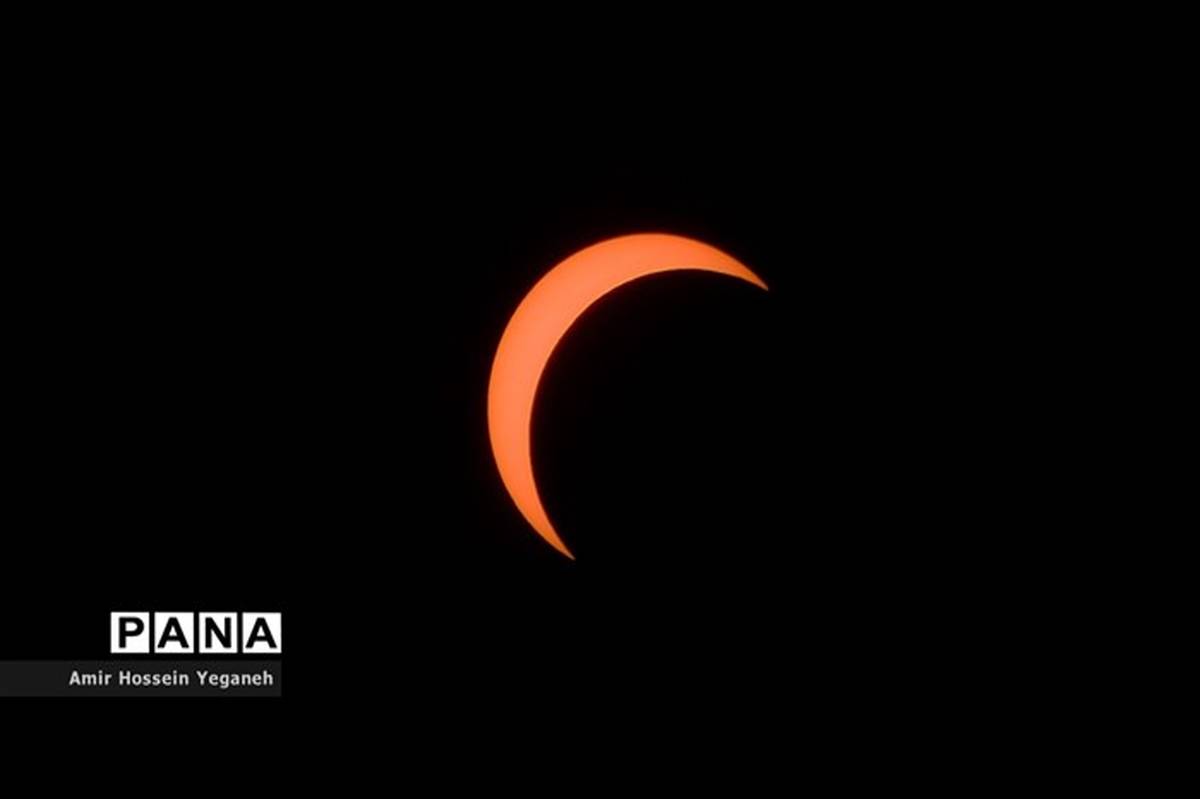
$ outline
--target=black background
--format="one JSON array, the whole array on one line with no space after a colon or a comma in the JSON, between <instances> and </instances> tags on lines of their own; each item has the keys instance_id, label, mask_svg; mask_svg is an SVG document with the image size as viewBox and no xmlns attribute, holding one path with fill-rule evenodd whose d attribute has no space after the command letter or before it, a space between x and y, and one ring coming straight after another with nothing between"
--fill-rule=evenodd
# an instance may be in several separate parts
<instances>
[{"instance_id":1,"label":"black background","mask_svg":"<svg viewBox=\"0 0 1200 799\"><path fill-rule=\"evenodd\" d=\"M124 747L123 774L146 765L144 742L255 771L313 783L326 764L339 791L366 766L382 765L389 785L428 765L439 779L545 778L569 754L592 760L555 787L588 786L628 765L671 781L728 775L742 794L755 778L886 780L947 775L994 751L1008 772L1042 731L1055 758L1069 738L1061 721L1112 713L1084 687L1115 649L1109 622L1132 611L1104 604L1138 591L1096 548L1126 556L1141 527L1111 514L1130 493L1113 461L1111 398L1129 382L1109 364L1112 353L1134 353L1127 304L1096 289L1128 286L1145 254L1120 248L1128 199L1113 163L1111 108L1078 114L1098 60L1075 57L1056 29L1020 15L979 20L854 8L761 16L753 8L579 9L525 19L506 6L466 11L439 27L408 8L390 20L307 18L158 20L66 17L17 31L6 117L3 310L4 512L0 536L0 658L107 660L110 610L278 610L284 613L284 700L201 703L215 725L192 728L174 701L158 721L117 736L113 718L141 719L128 703L100 723L18 736L74 761L105 741ZM533 434L535 471L549 514L579 560L564 560L530 530L503 490L488 450L484 401L491 357L509 315L537 278L573 251L608 237L645 230L690 235L726 250L767 280L770 293L718 276L680 273L647 278L603 298L564 337L541 382ZM189 731L209 733L203 750L178 745Z\"/></svg>"},{"instance_id":2,"label":"black background","mask_svg":"<svg viewBox=\"0 0 1200 799\"><path fill-rule=\"evenodd\" d=\"M409 7L387 19L286 15L164 19L64 16L16 31L6 115L3 310L4 521L0 531L0 658L107 660L110 610L281 610L284 615L284 700L200 702L215 724L193 728L175 701L156 722L114 735L114 718L141 719L129 702L99 723L17 736L75 762L105 741L123 746L122 773L141 773L147 742L232 765L313 784L327 764L336 789L375 764L392 784L429 765L439 779L546 778L567 754L589 756L558 788L587 784L634 765L638 784L727 776L740 793L759 780L944 778L995 752L1006 772L1028 751L1063 752L1065 720L1111 714L1084 678L1112 659L1111 619L1134 615L1103 600L1137 593L1121 568L1095 562L1097 545L1126 557L1143 524L1113 518L1128 490L1113 459L1111 398L1127 388L1110 355L1140 358L1127 303L1096 288L1130 286L1146 241L1124 215L1147 192L1123 190L1110 101L1085 108L1098 63L1061 46L1078 33L1018 14L977 19L898 10L693 7L684 9L448 10L448 25ZM656 276L622 288L593 307L560 343L539 390L532 454L548 512L580 560L567 562L529 530L504 492L488 453L484 398L491 356L510 313L539 276L573 251L607 237L641 230L687 234L725 249L766 279L771 292L701 273ZM178 745L190 731L208 732L203 750Z\"/></svg>"}]
</instances>

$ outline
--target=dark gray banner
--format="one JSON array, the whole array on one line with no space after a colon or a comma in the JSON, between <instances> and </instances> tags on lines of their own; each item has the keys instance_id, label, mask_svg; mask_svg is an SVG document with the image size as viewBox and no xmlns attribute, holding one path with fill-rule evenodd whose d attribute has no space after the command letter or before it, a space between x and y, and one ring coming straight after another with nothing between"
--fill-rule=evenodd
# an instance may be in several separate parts
<instances>
[{"instance_id":1,"label":"dark gray banner","mask_svg":"<svg viewBox=\"0 0 1200 799\"><path fill-rule=\"evenodd\" d=\"M140 660L136 661L0 661L0 697L278 697L282 695L282 661L214 661Z\"/></svg>"}]
</instances>

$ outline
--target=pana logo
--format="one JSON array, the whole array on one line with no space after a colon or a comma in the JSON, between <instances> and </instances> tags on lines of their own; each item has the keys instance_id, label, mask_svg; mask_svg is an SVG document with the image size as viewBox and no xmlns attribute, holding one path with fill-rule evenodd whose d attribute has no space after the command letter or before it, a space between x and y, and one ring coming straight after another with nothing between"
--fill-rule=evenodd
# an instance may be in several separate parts
<instances>
[{"instance_id":1,"label":"pana logo","mask_svg":"<svg viewBox=\"0 0 1200 799\"><path fill-rule=\"evenodd\" d=\"M235 654L274 655L282 652L282 628L281 613L222 613L112 612L111 617L111 654Z\"/></svg>"}]
</instances>

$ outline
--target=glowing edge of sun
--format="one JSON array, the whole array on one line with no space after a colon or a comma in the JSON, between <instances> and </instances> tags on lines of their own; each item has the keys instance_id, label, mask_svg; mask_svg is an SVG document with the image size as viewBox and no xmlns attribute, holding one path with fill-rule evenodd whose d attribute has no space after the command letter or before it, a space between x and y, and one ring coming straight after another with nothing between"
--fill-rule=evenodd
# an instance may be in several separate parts
<instances>
[{"instance_id":1,"label":"glowing edge of sun","mask_svg":"<svg viewBox=\"0 0 1200 799\"><path fill-rule=\"evenodd\" d=\"M646 275L677 270L698 270L719 273L743 279L766 290L768 285L735 258L702 242L667 234L636 234L603 241L579 251L559 263L534 286L517 307L502 336L495 355L488 390L488 428L493 454L504 484L524 518L550 544L567 558L575 559L548 518L537 489L531 458L531 422L537 389L544 370L555 348L576 320L597 300L624 284Z\"/></svg>"}]
</instances>

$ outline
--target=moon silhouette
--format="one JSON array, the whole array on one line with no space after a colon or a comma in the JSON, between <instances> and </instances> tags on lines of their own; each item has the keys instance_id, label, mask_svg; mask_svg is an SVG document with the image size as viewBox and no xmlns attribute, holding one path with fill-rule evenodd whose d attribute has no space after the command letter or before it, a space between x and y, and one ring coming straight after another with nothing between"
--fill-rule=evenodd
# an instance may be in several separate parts
<instances>
[{"instance_id":1,"label":"moon silhouette","mask_svg":"<svg viewBox=\"0 0 1200 799\"><path fill-rule=\"evenodd\" d=\"M536 391L545 367L556 346L578 317L593 303L621 285L647 275L676 270L702 270L739 278L767 290L767 285L748 268L724 252L696 240L665 234L637 234L606 240L579 251L559 263L536 284L518 306L501 337L493 363L488 390L488 424L492 449L503 483L526 521L553 547L568 558L574 559L546 514L538 492L531 459L531 423Z\"/></svg>"}]
</instances>

